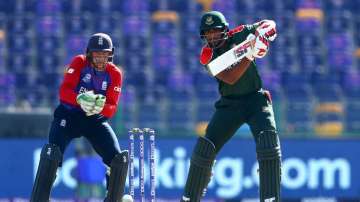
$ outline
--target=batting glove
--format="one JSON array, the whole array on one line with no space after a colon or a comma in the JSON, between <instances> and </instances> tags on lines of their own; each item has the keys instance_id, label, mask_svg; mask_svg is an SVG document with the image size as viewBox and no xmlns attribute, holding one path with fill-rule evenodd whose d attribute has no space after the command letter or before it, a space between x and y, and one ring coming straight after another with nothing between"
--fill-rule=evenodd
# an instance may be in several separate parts
<instances>
[{"instance_id":1,"label":"batting glove","mask_svg":"<svg viewBox=\"0 0 360 202\"><path fill-rule=\"evenodd\" d=\"M247 52L245 57L249 60L252 61L254 60L254 49L255 37L256 39L255 35L251 34L250 33L247 37L247 41L248 39L251 43L251 50L250 48L249 52Z\"/></svg>"},{"instance_id":2,"label":"batting glove","mask_svg":"<svg viewBox=\"0 0 360 202\"><path fill-rule=\"evenodd\" d=\"M89 113L92 111L95 105L95 103L96 95L92 92L94 91L89 91L82 93L78 94L77 98L77 102L80 106L83 111L88 114Z\"/></svg>"},{"instance_id":3,"label":"batting glove","mask_svg":"<svg viewBox=\"0 0 360 202\"><path fill-rule=\"evenodd\" d=\"M253 57L258 58L263 58L267 53L269 49L269 44L268 40L264 37L260 36L257 36L255 40L254 46L253 49Z\"/></svg>"},{"instance_id":4,"label":"batting glove","mask_svg":"<svg viewBox=\"0 0 360 202\"><path fill-rule=\"evenodd\" d=\"M276 27L276 23L272 20L262 20L260 23L259 27L257 28L255 33L257 37L258 36L261 36L265 38L270 41L274 41L277 36Z\"/></svg>"}]
</instances>

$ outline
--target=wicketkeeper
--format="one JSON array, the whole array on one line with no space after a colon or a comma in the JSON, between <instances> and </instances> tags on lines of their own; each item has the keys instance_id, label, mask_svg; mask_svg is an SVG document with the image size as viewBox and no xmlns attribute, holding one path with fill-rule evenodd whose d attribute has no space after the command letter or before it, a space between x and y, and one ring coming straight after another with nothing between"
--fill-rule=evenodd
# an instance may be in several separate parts
<instances>
[{"instance_id":1,"label":"wicketkeeper","mask_svg":"<svg viewBox=\"0 0 360 202\"><path fill-rule=\"evenodd\" d=\"M251 49L245 52L245 57L238 61L234 61L229 67L214 76L218 82L221 98L215 104L216 110L211 119L207 127L205 136L198 139L192 154L190 167L183 196L181 202L199 202L205 193L206 189L211 177L211 171L217 154L228 140L232 137L240 126L245 123L249 125L256 144L256 152L259 165L260 191L260 202L280 202L280 187L281 153L279 140L275 122L270 93L262 88L262 83L256 65L255 60L264 57L267 53L269 49L269 42L276 38L276 25L274 21L270 20L265 20L249 25L241 25L229 31L228 23L222 13L215 11L204 13L201 19L200 32L200 36L206 43L201 52L200 61L209 72L213 72L209 64L232 48L246 40L251 36L255 36L251 42ZM215 64L221 65L221 61ZM236 152L242 152L240 148Z\"/></svg>"},{"instance_id":2,"label":"wicketkeeper","mask_svg":"<svg viewBox=\"0 0 360 202\"><path fill-rule=\"evenodd\" d=\"M72 139L82 136L86 137L109 169L106 175L107 183L107 195L104 202L120 202L123 195L128 167L128 150L121 151L119 145L117 138L107 119L112 117L116 112L121 91L122 79L122 72L112 62L112 58L114 53L114 49L111 38L106 34L102 33L98 33L91 36L88 43L85 55L78 55L73 58L71 63L66 70L63 81L60 87L60 103L55 111L49 134L49 143L42 148L40 160L31 196L31 202L49 202L50 192L55 179L57 169L62 163L64 151Z\"/></svg>"}]
</instances>

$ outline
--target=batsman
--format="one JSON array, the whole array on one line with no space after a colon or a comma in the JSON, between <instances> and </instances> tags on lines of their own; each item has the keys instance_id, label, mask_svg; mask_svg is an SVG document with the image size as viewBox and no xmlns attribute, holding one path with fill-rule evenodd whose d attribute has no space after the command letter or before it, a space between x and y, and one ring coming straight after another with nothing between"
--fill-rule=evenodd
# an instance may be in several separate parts
<instances>
[{"instance_id":1,"label":"batsman","mask_svg":"<svg viewBox=\"0 0 360 202\"><path fill-rule=\"evenodd\" d=\"M256 146L256 152L259 165L259 182L260 202L280 202L281 153L279 139L275 123L271 97L269 91L263 89L261 79L257 70L256 60L264 57L267 53L269 49L269 42L274 40L277 35L275 22L271 20L265 20L247 25L241 25L229 31L228 23L222 13L215 11L211 11L203 14L200 26L200 36L205 41L206 45L202 48L200 56L200 63L210 72L209 68L212 61L220 57L232 48L253 36L250 50L243 51L245 55L241 60L237 61L219 73L215 75L221 97L215 104L216 109L207 127L206 132L204 137L199 137L193 151L188 175L182 199L181 202L199 202L206 192L207 187L211 177L211 171L215 161L216 156L227 141L234 135L238 128L245 123L249 124ZM241 147L239 151L233 151L241 153Z\"/></svg>"},{"instance_id":2,"label":"batsman","mask_svg":"<svg viewBox=\"0 0 360 202\"><path fill-rule=\"evenodd\" d=\"M60 102L54 112L49 134L48 144L44 145L41 152L40 160L31 196L31 202L49 202L52 185L55 180L57 169L62 163L64 151L72 139L82 136L88 139L95 150L102 158L108 169L106 174L107 186L107 194L104 202L119 202L122 200L128 167L128 150L121 151L119 145L117 138L112 128L107 121L110 118L115 114L118 104L121 91L122 79L122 74L119 68L112 63L114 48L110 36L103 33L96 33L90 37L85 54L75 56L72 60L71 64L67 67L59 92Z\"/></svg>"}]
</instances>

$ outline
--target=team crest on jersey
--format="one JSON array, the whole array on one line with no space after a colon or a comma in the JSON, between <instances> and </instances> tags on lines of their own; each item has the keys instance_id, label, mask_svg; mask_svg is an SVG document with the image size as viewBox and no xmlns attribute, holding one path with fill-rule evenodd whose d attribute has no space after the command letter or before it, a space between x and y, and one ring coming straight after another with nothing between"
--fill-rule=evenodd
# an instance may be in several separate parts
<instances>
[{"instance_id":1,"label":"team crest on jersey","mask_svg":"<svg viewBox=\"0 0 360 202\"><path fill-rule=\"evenodd\" d=\"M83 82L88 83L90 82L91 78L91 74L88 73L86 74L85 75L82 79Z\"/></svg>"},{"instance_id":2,"label":"team crest on jersey","mask_svg":"<svg viewBox=\"0 0 360 202\"><path fill-rule=\"evenodd\" d=\"M206 19L205 24L210 25L212 25L214 22L212 16L208 16Z\"/></svg>"},{"instance_id":3,"label":"team crest on jersey","mask_svg":"<svg viewBox=\"0 0 360 202\"><path fill-rule=\"evenodd\" d=\"M106 90L107 88L107 83L108 82L104 81L102 83L102 90Z\"/></svg>"}]
</instances>

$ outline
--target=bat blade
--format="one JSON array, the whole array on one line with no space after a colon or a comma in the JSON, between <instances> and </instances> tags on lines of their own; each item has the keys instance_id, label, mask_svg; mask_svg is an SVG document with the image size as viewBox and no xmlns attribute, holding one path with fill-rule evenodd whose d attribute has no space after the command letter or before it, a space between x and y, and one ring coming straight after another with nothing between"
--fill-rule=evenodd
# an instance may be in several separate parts
<instances>
[{"instance_id":1,"label":"bat blade","mask_svg":"<svg viewBox=\"0 0 360 202\"><path fill-rule=\"evenodd\" d=\"M249 37L244 41L221 55L209 63L207 66L210 72L213 76L215 76L226 69L230 67L234 64L237 63L246 56L247 53L251 50L253 41L254 41L256 35L250 34L250 37Z\"/></svg>"}]
</instances>

